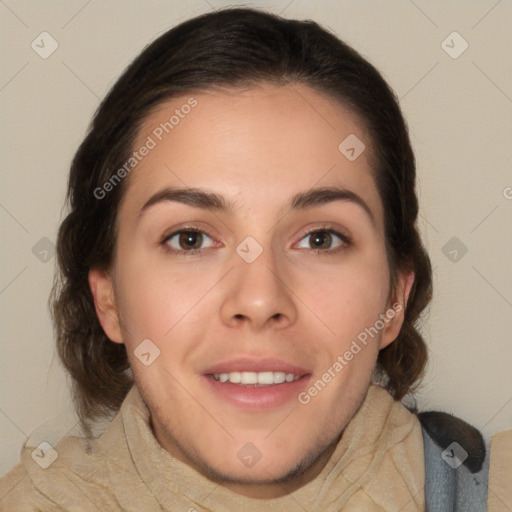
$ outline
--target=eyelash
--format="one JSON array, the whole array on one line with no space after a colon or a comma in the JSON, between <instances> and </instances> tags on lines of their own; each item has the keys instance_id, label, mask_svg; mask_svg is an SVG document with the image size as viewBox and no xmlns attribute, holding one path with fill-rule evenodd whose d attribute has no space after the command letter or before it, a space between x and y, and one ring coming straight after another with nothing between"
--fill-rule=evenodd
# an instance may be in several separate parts
<instances>
[{"instance_id":1,"label":"eyelash","mask_svg":"<svg viewBox=\"0 0 512 512\"><path fill-rule=\"evenodd\" d=\"M323 226L310 231L304 234L301 240L315 233L321 232L319 233L325 232L336 236L341 240L341 244L337 247L333 249L310 249L310 251L314 251L319 255L334 255L345 249L351 245L351 241L348 236L338 231L331 226ZM164 236L160 242L160 244L166 252L177 255L194 256L204 251L207 249L200 249L184 250L171 248L168 243L175 235L186 233L200 233L205 235L213 240L208 234L203 231L193 227L187 228L186 227Z\"/></svg>"}]
</instances>

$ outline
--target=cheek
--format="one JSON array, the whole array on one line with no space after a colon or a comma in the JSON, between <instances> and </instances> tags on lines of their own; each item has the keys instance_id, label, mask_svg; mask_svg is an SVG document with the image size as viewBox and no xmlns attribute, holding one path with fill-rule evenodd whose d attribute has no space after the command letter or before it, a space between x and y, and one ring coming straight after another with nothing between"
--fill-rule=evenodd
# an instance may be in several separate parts
<instances>
[{"instance_id":1,"label":"cheek","mask_svg":"<svg viewBox=\"0 0 512 512\"><path fill-rule=\"evenodd\" d=\"M331 332L338 339L346 340L353 337L366 328L374 324L380 313L384 312L389 291L389 273L385 258L365 258L364 254L355 256L349 261L327 268L317 268L314 273L304 273L300 278L302 282L299 293L314 314L324 322Z\"/></svg>"},{"instance_id":2,"label":"cheek","mask_svg":"<svg viewBox=\"0 0 512 512\"><path fill-rule=\"evenodd\" d=\"M126 329L131 337L152 337L159 339L166 336L186 313L190 308L190 303L193 298L200 290L183 284L183 279L157 272L147 268L136 272L127 272L124 279L120 279L118 289L119 297L118 302Z\"/></svg>"},{"instance_id":3,"label":"cheek","mask_svg":"<svg viewBox=\"0 0 512 512\"><path fill-rule=\"evenodd\" d=\"M177 339L194 339L205 325L205 318L210 318L215 313L207 299L208 293L218 280L218 276L214 275L211 271L204 274L186 269L184 265L177 267L162 265L162 261L148 262L147 256L138 258L134 253L130 259L126 259L118 263L116 275L116 294L126 338L125 343L133 349L142 339L150 338L165 353L180 351L186 348L183 344L172 342Z\"/></svg>"}]
</instances>

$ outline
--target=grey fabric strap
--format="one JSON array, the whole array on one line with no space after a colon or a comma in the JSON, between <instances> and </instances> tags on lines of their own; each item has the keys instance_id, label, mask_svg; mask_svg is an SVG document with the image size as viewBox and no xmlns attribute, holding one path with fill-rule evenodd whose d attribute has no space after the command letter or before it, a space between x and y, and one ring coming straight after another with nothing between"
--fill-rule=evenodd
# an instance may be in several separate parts
<instances>
[{"instance_id":1,"label":"grey fabric strap","mask_svg":"<svg viewBox=\"0 0 512 512\"><path fill-rule=\"evenodd\" d=\"M425 458L425 496L427 512L487 512L487 501L489 466L489 455L487 451L482 467L477 473L471 473L467 467L461 462L464 456L464 452L460 450L459 445L449 445L443 449L437 445L424 428L422 427Z\"/></svg>"}]
</instances>

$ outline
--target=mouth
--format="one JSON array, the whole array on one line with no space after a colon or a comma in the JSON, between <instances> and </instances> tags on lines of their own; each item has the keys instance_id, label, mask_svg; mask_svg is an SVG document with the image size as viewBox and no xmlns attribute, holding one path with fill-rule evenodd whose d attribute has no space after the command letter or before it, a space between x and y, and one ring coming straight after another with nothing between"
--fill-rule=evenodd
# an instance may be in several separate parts
<instances>
[{"instance_id":1,"label":"mouth","mask_svg":"<svg viewBox=\"0 0 512 512\"><path fill-rule=\"evenodd\" d=\"M238 359L219 364L208 369L203 375L210 391L221 401L242 410L260 411L282 406L297 400L298 395L306 386L312 374L309 370L276 359Z\"/></svg>"},{"instance_id":2,"label":"mouth","mask_svg":"<svg viewBox=\"0 0 512 512\"><path fill-rule=\"evenodd\" d=\"M303 375L298 375L291 373L287 373L280 371L275 372L269 371L256 372L248 371L244 371L240 372L218 373L206 375L217 381L223 383L227 382L241 386L259 387L276 385L293 382L303 377Z\"/></svg>"}]
</instances>

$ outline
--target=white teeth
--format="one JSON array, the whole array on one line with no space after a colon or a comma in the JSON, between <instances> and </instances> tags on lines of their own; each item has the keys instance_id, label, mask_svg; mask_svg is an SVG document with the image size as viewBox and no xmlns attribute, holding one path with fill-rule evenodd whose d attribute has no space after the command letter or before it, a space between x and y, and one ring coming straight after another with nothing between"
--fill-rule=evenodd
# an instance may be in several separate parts
<instances>
[{"instance_id":1,"label":"white teeth","mask_svg":"<svg viewBox=\"0 0 512 512\"><path fill-rule=\"evenodd\" d=\"M258 382L258 374L254 372L242 372L241 375L241 384L247 385L248 384L257 384Z\"/></svg>"},{"instance_id":2,"label":"white teeth","mask_svg":"<svg viewBox=\"0 0 512 512\"><path fill-rule=\"evenodd\" d=\"M234 383L240 383L241 381L241 373L237 372L231 372L233 373L227 374L228 378L227 380Z\"/></svg>"},{"instance_id":3,"label":"white teeth","mask_svg":"<svg viewBox=\"0 0 512 512\"><path fill-rule=\"evenodd\" d=\"M267 372L261 372L257 374L257 383L261 385L270 385L274 383L274 377L273 372L269 371Z\"/></svg>"},{"instance_id":4,"label":"white teeth","mask_svg":"<svg viewBox=\"0 0 512 512\"><path fill-rule=\"evenodd\" d=\"M288 374L288 375L284 372L275 372L273 375L274 383L279 384L283 383L283 382L287 381L287 376L288 376L292 379L288 382L294 380L294 378L293 374Z\"/></svg>"},{"instance_id":5,"label":"white teeth","mask_svg":"<svg viewBox=\"0 0 512 512\"><path fill-rule=\"evenodd\" d=\"M299 379L302 376L283 372L277 372L265 371L263 372L235 372L215 374L214 373L213 378L221 382L227 382L244 385L266 386L276 384L281 384L285 382L291 382Z\"/></svg>"}]
</instances>

